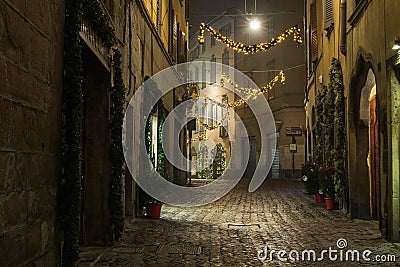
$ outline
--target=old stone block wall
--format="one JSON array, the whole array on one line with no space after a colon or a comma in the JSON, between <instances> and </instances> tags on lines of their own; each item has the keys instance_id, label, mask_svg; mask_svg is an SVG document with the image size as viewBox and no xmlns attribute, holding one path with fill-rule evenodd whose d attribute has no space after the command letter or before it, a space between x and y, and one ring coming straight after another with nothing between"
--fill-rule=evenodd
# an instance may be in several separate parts
<instances>
[{"instance_id":1,"label":"old stone block wall","mask_svg":"<svg viewBox=\"0 0 400 267\"><path fill-rule=\"evenodd\" d=\"M57 190L61 171L60 167L61 117L63 46L63 25L65 5L63 0L47 0L35 1L19 0L15 1L1 0L0 6L0 173L0 266L17 266L31 263L40 266L57 266L59 249L56 231L56 206Z\"/></svg>"}]
</instances>

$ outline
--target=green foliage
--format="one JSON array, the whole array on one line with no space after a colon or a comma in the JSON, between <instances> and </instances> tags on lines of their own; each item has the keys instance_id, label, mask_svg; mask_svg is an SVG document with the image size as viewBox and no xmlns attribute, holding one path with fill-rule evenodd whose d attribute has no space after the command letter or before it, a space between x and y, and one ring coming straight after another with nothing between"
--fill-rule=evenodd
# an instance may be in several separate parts
<instances>
[{"instance_id":1,"label":"green foliage","mask_svg":"<svg viewBox=\"0 0 400 267\"><path fill-rule=\"evenodd\" d=\"M83 13L88 20L89 24L98 35L99 35L102 42L107 48L110 48L116 44L116 38L114 29L110 26L110 22L109 17L103 10L103 9L99 4L97 0L82 0L82 7Z\"/></svg>"},{"instance_id":2,"label":"green foliage","mask_svg":"<svg viewBox=\"0 0 400 267\"><path fill-rule=\"evenodd\" d=\"M346 175L346 167L345 163L346 155L345 107L343 77L339 60L333 58L329 74L330 82L328 87L324 86L317 91L316 98L316 154L315 156L317 165L321 167L323 171L321 185L324 192L328 196L333 197L337 200L343 200Z\"/></svg>"},{"instance_id":3,"label":"green foliage","mask_svg":"<svg viewBox=\"0 0 400 267\"><path fill-rule=\"evenodd\" d=\"M125 88L122 77L121 60L121 55L118 50L114 49L114 55L113 59L114 67L114 86L111 91L111 135L110 161L111 165L110 193L109 206L110 204L111 221L113 228L113 234L115 239L118 240L122 234L124 226L124 220L122 196L122 180L124 160L122 145L122 128L124 115L123 108L125 101Z\"/></svg>"},{"instance_id":4,"label":"green foliage","mask_svg":"<svg viewBox=\"0 0 400 267\"><path fill-rule=\"evenodd\" d=\"M222 143L218 143L212 152L214 156L214 164L216 164L217 165L213 177L220 177L225 172L226 166L226 152Z\"/></svg>"},{"instance_id":5,"label":"green foliage","mask_svg":"<svg viewBox=\"0 0 400 267\"><path fill-rule=\"evenodd\" d=\"M320 182L321 188L326 198L334 198L335 194L334 175L335 171L334 167L329 167L331 168L319 168L320 176Z\"/></svg>"},{"instance_id":6,"label":"green foliage","mask_svg":"<svg viewBox=\"0 0 400 267\"><path fill-rule=\"evenodd\" d=\"M80 217L81 191L81 182L82 172L81 168L82 152L81 122L82 118L81 110L82 106L82 67L81 46L79 34L80 26L82 18L82 1L66 1L66 8L64 50L64 75L63 96L62 139L61 161L62 165L62 175L60 187L59 204L59 215L60 225L64 235L64 239L62 263L63 266L73 266L75 262L79 259L79 254L78 250Z\"/></svg>"},{"instance_id":7,"label":"green foliage","mask_svg":"<svg viewBox=\"0 0 400 267\"><path fill-rule=\"evenodd\" d=\"M324 94L326 90L326 86L322 86L324 87L317 89L316 96L315 112L316 116L315 124L315 132L316 136L315 153L314 158L315 156L315 163L319 166L323 166L324 162L324 135L323 131L324 121L324 111L323 100Z\"/></svg>"},{"instance_id":8,"label":"green foliage","mask_svg":"<svg viewBox=\"0 0 400 267\"><path fill-rule=\"evenodd\" d=\"M302 170L302 180L306 190L308 194L315 194L319 192L320 186L320 174L317 166L315 162L309 161L307 161Z\"/></svg>"},{"instance_id":9,"label":"green foliage","mask_svg":"<svg viewBox=\"0 0 400 267\"><path fill-rule=\"evenodd\" d=\"M162 131L164 123L166 116L166 110L164 106L163 101L160 99L157 103L157 109L153 108L150 113L150 116L147 118L145 128L145 144L149 159L153 165L156 165L156 171L163 177L170 181L174 179L166 172L165 155L164 151L162 147ZM161 93L158 89L156 83L150 79L146 84L146 87L153 88L146 96L143 103L147 107L151 105ZM163 203L149 195L143 190L139 188L139 197L141 205L150 204L161 204ZM151 154L152 138L153 134L157 135L157 158L154 158ZM157 132L153 133L152 128L152 116L157 116Z\"/></svg>"},{"instance_id":10,"label":"green foliage","mask_svg":"<svg viewBox=\"0 0 400 267\"><path fill-rule=\"evenodd\" d=\"M170 179L170 177L165 177L167 176L165 164L165 155L164 151L162 147L162 139L163 137L162 132L164 123L166 116L166 112L162 101L161 99L158 103L158 123L157 130L158 128L157 145L157 156L158 154L157 163L157 172L162 176L168 179Z\"/></svg>"},{"instance_id":11,"label":"green foliage","mask_svg":"<svg viewBox=\"0 0 400 267\"><path fill-rule=\"evenodd\" d=\"M82 158L81 130L83 93L82 88L82 47L79 33L83 15L90 25L100 37L104 45L110 49L116 44L116 37L113 30L110 26L108 17L103 11L98 2L94 0L66 0L64 51L64 75L63 98L63 119L62 132L63 136L62 147L62 178L60 187L59 214L60 223L64 236L62 266L73 266L79 258L79 233L82 178L81 162ZM122 193L123 157L121 136L123 117L123 107L125 99L125 87L122 80L121 55L117 49L113 49L114 54L113 63L115 75L114 80L114 86L111 91L112 104L111 109L111 137L110 160L111 165L110 192L109 206L112 220L114 238L118 240L122 233L124 221L122 202Z\"/></svg>"},{"instance_id":12,"label":"green foliage","mask_svg":"<svg viewBox=\"0 0 400 267\"><path fill-rule=\"evenodd\" d=\"M340 63L337 59L333 58L332 63L330 70L330 77L331 85L333 89L335 97L334 102L334 145L335 143L334 152L334 161L335 171L334 175L335 193L335 199L339 200L343 200L344 196L344 191L346 176L346 139L345 116L345 110L344 87L342 71Z\"/></svg>"}]
</instances>

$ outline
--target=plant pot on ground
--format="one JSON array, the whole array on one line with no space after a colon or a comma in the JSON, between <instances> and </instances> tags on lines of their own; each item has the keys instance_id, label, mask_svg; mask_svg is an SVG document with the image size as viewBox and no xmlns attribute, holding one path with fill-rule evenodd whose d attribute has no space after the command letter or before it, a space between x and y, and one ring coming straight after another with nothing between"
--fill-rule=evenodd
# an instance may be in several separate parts
<instances>
[{"instance_id":1,"label":"plant pot on ground","mask_svg":"<svg viewBox=\"0 0 400 267\"><path fill-rule=\"evenodd\" d=\"M336 204L335 203L334 198L325 198L326 205L326 209L329 210L334 210L336 208Z\"/></svg>"},{"instance_id":2,"label":"plant pot on ground","mask_svg":"<svg viewBox=\"0 0 400 267\"><path fill-rule=\"evenodd\" d=\"M325 202L325 199L322 191L320 191L315 194L315 199L316 203L321 203Z\"/></svg>"},{"instance_id":3,"label":"plant pot on ground","mask_svg":"<svg viewBox=\"0 0 400 267\"><path fill-rule=\"evenodd\" d=\"M147 203L146 205L145 203L146 215L149 218L155 219L159 219L160 217L162 205L160 202L159 204L153 203Z\"/></svg>"},{"instance_id":4,"label":"plant pot on ground","mask_svg":"<svg viewBox=\"0 0 400 267\"><path fill-rule=\"evenodd\" d=\"M320 169L322 174L320 180L321 187L325 197L326 206L327 210L331 210L335 209L335 205L334 198L335 194L334 177L334 168L330 167L328 167L324 169Z\"/></svg>"}]
</instances>

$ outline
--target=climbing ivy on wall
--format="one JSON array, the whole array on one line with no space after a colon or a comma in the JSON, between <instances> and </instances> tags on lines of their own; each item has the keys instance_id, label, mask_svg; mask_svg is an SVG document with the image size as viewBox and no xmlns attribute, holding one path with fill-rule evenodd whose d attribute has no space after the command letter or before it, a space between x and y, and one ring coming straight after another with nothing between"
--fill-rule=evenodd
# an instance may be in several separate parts
<instances>
[{"instance_id":1,"label":"climbing ivy on wall","mask_svg":"<svg viewBox=\"0 0 400 267\"><path fill-rule=\"evenodd\" d=\"M82 16L82 1L66 1L64 53L64 79L63 90L62 145L61 159L62 169L62 175L59 198L59 213L60 223L64 236L62 260L62 266L73 266L79 257L78 250L81 195L81 178L82 174L81 165L82 155L81 132L81 121L82 117L81 110L83 98L82 95L82 67L81 46L79 32Z\"/></svg>"},{"instance_id":2,"label":"climbing ivy on wall","mask_svg":"<svg viewBox=\"0 0 400 267\"><path fill-rule=\"evenodd\" d=\"M340 63L337 59L333 58L329 74L330 81L328 87L323 86L317 90L316 97L316 123L315 121L316 145L315 161L324 171L331 170L329 175L333 175L334 196L337 201L343 201L344 195L344 190L346 178L346 140L345 117L344 85L342 71ZM325 180L332 178L324 176Z\"/></svg>"},{"instance_id":3,"label":"climbing ivy on wall","mask_svg":"<svg viewBox=\"0 0 400 267\"><path fill-rule=\"evenodd\" d=\"M316 164L319 166L323 166L324 164L324 135L323 130L324 120L323 101L324 93L326 90L326 86L322 86L322 87L317 89L315 102L315 115L316 113L315 128L316 141L315 148L315 156L314 154Z\"/></svg>"},{"instance_id":4,"label":"climbing ivy on wall","mask_svg":"<svg viewBox=\"0 0 400 267\"><path fill-rule=\"evenodd\" d=\"M123 117L123 106L125 99L125 87L122 79L121 54L115 46L117 39L113 29L110 25L108 17L96 0L66 0L64 46L64 76L63 99L63 123L62 132L63 136L62 147L62 176L60 188L59 213L60 223L64 236L62 259L62 266L73 266L79 258L79 250L78 252L81 194L82 186L81 182L82 176L81 162L82 158L82 139L81 130L83 93L82 88L82 47L79 33L83 16L97 33L103 43L111 51L114 70L113 85L111 89L111 120L110 124L111 134L110 162L111 168L109 205L114 238L118 240L122 234L124 222L122 200L122 191L123 157L121 136Z\"/></svg>"},{"instance_id":5,"label":"climbing ivy on wall","mask_svg":"<svg viewBox=\"0 0 400 267\"><path fill-rule=\"evenodd\" d=\"M334 161L335 171L334 175L335 191L335 199L342 201L344 198L344 190L346 178L346 140L345 117L345 110L344 87L342 71L340 61L334 58L333 57L332 62L330 70L330 83L334 93L335 98L334 101L334 142L335 146L333 152L334 150Z\"/></svg>"},{"instance_id":6,"label":"climbing ivy on wall","mask_svg":"<svg viewBox=\"0 0 400 267\"><path fill-rule=\"evenodd\" d=\"M333 164L334 158L334 126L332 118L334 117L334 90L331 81L328 86L324 88L326 90L322 100L323 106L323 120L324 142L324 163L325 168L329 168L333 167L334 163Z\"/></svg>"}]
</instances>

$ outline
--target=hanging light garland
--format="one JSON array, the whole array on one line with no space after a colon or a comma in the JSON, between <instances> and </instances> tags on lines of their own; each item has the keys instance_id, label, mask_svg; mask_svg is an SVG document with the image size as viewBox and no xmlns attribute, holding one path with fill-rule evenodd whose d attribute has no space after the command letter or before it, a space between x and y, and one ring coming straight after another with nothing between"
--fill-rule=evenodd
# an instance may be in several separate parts
<instances>
[{"instance_id":1,"label":"hanging light garland","mask_svg":"<svg viewBox=\"0 0 400 267\"><path fill-rule=\"evenodd\" d=\"M240 92L246 94L246 96L235 101L230 103L223 103L212 98L204 96L205 101L203 104L204 108L208 105L208 101L215 105L219 106L226 109L231 108L236 108L242 105L252 98L254 99L260 95L264 93L268 93L275 85L279 80L283 85L286 81L286 77L283 71L281 69L280 73L265 85L260 88L248 88L240 87L235 83L226 75L222 75L221 80L221 87L224 87L225 83L226 82L233 86L235 91ZM196 118L196 122L211 132L221 126L224 121L228 118L229 114L229 109L224 117L215 125L211 126L209 125L198 117ZM198 137L190 139L192 142L206 138L205 133L204 136L199 135ZM196 98L200 96L196 93L191 95L192 98Z\"/></svg>"},{"instance_id":2,"label":"hanging light garland","mask_svg":"<svg viewBox=\"0 0 400 267\"><path fill-rule=\"evenodd\" d=\"M210 131L214 130L220 127L225 120L229 117L229 110L225 115L217 124L212 126L208 125L208 124L198 117L196 118L196 122L198 123L205 128Z\"/></svg>"},{"instance_id":3,"label":"hanging light garland","mask_svg":"<svg viewBox=\"0 0 400 267\"><path fill-rule=\"evenodd\" d=\"M246 88L240 87L231 80L230 81L229 76L225 75L222 75L221 80L221 87L224 87L225 81L234 87L234 90L243 93L247 95L251 95L252 97L256 97L262 93L268 93L274 87L276 83L280 80L281 83L284 84L286 80L286 77L282 69L281 72L265 85L260 88Z\"/></svg>"},{"instance_id":4,"label":"hanging light garland","mask_svg":"<svg viewBox=\"0 0 400 267\"><path fill-rule=\"evenodd\" d=\"M187 140L187 143L192 142L194 142L198 140L202 140L206 139L206 132L204 132L198 135L198 136Z\"/></svg>"},{"instance_id":5,"label":"hanging light garland","mask_svg":"<svg viewBox=\"0 0 400 267\"><path fill-rule=\"evenodd\" d=\"M298 44L302 44L302 38L300 32L300 28L296 25L288 29L283 33L277 37L273 38L267 43L262 43L251 45L246 45L240 42L236 42L228 37L224 36L219 33L213 28L205 23L201 23L198 38L198 42L203 45L205 41L204 34L205 30L209 31L211 35L215 40L225 44L226 46L246 55L266 51L280 43L286 39L289 35L293 34L293 41Z\"/></svg>"}]
</instances>

